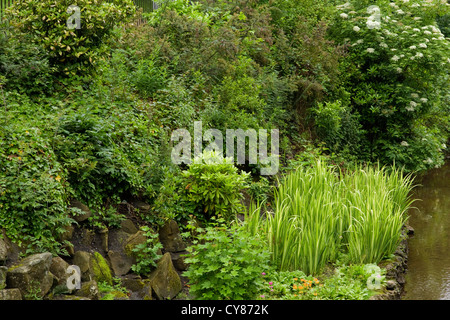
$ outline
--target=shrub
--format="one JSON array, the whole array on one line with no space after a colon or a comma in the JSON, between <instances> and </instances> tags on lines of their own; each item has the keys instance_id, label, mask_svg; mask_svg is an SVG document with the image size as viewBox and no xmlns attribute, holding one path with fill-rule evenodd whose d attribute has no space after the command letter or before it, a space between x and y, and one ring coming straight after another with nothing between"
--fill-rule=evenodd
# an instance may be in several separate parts
<instances>
[{"instance_id":1,"label":"shrub","mask_svg":"<svg viewBox=\"0 0 450 320\"><path fill-rule=\"evenodd\" d=\"M388 4L382 1L376 1L380 11L379 21L370 18L374 13L369 13L367 7L373 3L352 1L338 7L336 22L333 25L331 34L339 43L347 46L347 54L341 65L342 71L341 75L342 87L350 96L349 111L361 124L360 139L363 143L362 152L357 152L361 160L378 161L384 164L395 163L410 170L428 169L443 163L443 153L437 151L448 138L448 134L442 127L440 121L425 121L433 108L438 108L442 118L446 117L445 106L441 100L442 92L447 92L449 87L448 76L449 64L448 56L449 44L435 23L436 11L442 10L442 14L449 10L447 6L436 3L425 3L417 1L393 1ZM424 141L418 132L427 131L429 137Z\"/></svg>"},{"instance_id":2,"label":"shrub","mask_svg":"<svg viewBox=\"0 0 450 320\"><path fill-rule=\"evenodd\" d=\"M166 84L167 71L164 67L160 67L155 60L139 60L136 67L136 71L131 75L133 84L141 95L146 98L151 97L155 94L158 89L162 89Z\"/></svg>"},{"instance_id":3,"label":"shrub","mask_svg":"<svg viewBox=\"0 0 450 320\"><path fill-rule=\"evenodd\" d=\"M38 44L34 44L29 41L29 37L17 37L10 28L0 27L0 34L6 33L5 38L0 40L0 73L6 77L5 86L6 90L16 90L23 93L30 94L41 94L46 91L50 91L53 84L52 74L55 68L50 67L49 58L48 54L42 46Z\"/></svg>"},{"instance_id":4,"label":"shrub","mask_svg":"<svg viewBox=\"0 0 450 320\"><path fill-rule=\"evenodd\" d=\"M27 249L27 253L34 252L50 251L54 253L65 253L58 241L60 235L67 230L63 229L73 221L69 217L67 207L67 196L65 191L66 181L66 175L63 167L58 163L57 158L50 146L51 142L39 128L25 122L19 123L22 119L18 116L18 121L9 119L10 123L5 123L5 116L3 107L0 111L0 121L2 129L0 133L0 227L5 229L8 237L20 245L23 244Z\"/></svg>"},{"instance_id":5,"label":"shrub","mask_svg":"<svg viewBox=\"0 0 450 320\"><path fill-rule=\"evenodd\" d=\"M69 6L73 5L73 1L69 0L58 1L48 0L17 0L5 11L10 18L11 25L24 33L32 36L31 41L45 49L50 57L51 66L55 67L63 74L84 73L88 67L93 65L101 56L102 41L110 34L116 24L127 21L135 11L135 6L131 0L115 0L111 1L93 0L83 0L75 2L80 10L80 28L70 29L67 23L73 13L68 10Z\"/></svg>"},{"instance_id":6,"label":"shrub","mask_svg":"<svg viewBox=\"0 0 450 320\"><path fill-rule=\"evenodd\" d=\"M123 108L116 104L107 103L101 107L96 100L84 94L72 107L67 108L64 115L59 118L58 125L53 140L53 146L59 161L68 173L69 189L74 197L83 201L93 210L100 210L108 199L113 204L120 202L122 197L131 195L152 197L154 193L154 181L152 177L152 170L156 165L154 156L158 151L158 144L155 138L159 130L147 116L146 112L141 112L128 108Z\"/></svg>"},{"instance_id":7,"label":"shrub","mask_svg":"<svg viewBox=\"0 0 450 320\"><path fill-rule=\"evenodd\" d=\"M221 226L211 226L198 236L198 241L188 248L189 254L185 260L189 265L188 270L183 274L189 278L190 291L196 299L211 300L221 299L225 300L254 299L262 283L262 272L268 270L269 254L258 238L252 236L235 225L228 230ZM219 218L218 223L224 222Z\"/></svg>"},{"instance_id":8,"label":"shrub","mask_svg":"<svg viewBox=\"0 0 450 320\"><path fill-rule=\"evenodd\" d=\"M241 190L247 187L247 173L239 173L237 168L226 158L212 151L203 153L202 155L194 159L193 163L189 165L189 168L183 172L185 190L187 190L188 200L196 204L196 210L202 215L209 217L215 215L220 215L228 219L239 213L243 213L244 208L241 202L242 196Z\"/></svg>"}]
</instances>

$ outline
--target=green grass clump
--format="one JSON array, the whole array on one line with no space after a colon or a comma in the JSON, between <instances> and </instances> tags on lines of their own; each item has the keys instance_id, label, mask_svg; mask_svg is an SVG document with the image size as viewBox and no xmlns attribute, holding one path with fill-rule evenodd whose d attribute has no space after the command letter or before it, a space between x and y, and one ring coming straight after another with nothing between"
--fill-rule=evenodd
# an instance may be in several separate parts
<instances>
[{"instance_id":1,"label":"green grass clump","mask_svg":"<svg viewBox=\"0 0 450 320\"><path fill-rule=\"evenodd\" d=\"M252 207L247 217L247 228L254 233L263 233L272 254L272 262L282 271L301 270L307 274L316 274L328 263L336 260L338 252L346 252L351 263L377 263L394 252L400 240L401 229L406 219L405 212L411 203L408 195L412 187L412 181L409 176L404 176L401 170L394 169L389 171L384 168L359 167L348 173L344 174L319 159L314 166L300 167L285 177L278 186L274 196L274 214L268 214L265 220L260 217L260 206Z\"/></svg>"}]
</instances>

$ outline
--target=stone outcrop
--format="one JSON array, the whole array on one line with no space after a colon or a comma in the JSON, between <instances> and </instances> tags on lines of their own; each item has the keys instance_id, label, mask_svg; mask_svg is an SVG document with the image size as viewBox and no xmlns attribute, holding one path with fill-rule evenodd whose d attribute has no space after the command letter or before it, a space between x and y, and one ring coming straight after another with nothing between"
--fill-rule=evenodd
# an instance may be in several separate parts
<instances>
[{"instance_id":1,"label":"stone outcrop","mask_svg":"<svg viewBox=\"0 0 450 320\"><path fill-rule=\"evenodd\" d=\"M92 214L88 207L79 201L73 200L70 205L79 209L82 214L74 214L73 217L78 223L66 227L59 239L65 243L69 256L54 256L48 252L31 255L23 259L18 259L20 249L5 236L3 229L0 238L0 300L42 299L51 300L98 300L104 298L118 300L134 300L173 299L182 289L183 285L178 272L187 268L182 256L185 252L186 245L181 237L176 221L170 220L159 230L157 239L163 244L164 249L158 252L163 256L157 263L156 268L149 274L141 276L133 273L131 269L137 258L133 250L138 245L147 243L147 238L144 231L140 230L138 225L133 222L136 218L123 220L119 228L96 230L91 229L84 223ZM147 212L151 208L148 204L141 202L135 202L136 207L129 207L133 210L137 209L141 212ZM111 285L111 290L105 293L99 289L99 283L105 283ZM121 289L112 288L115 284L114 277L120 279ZM77 274L75 266L81 271ZM73 287L74 283L81 287Z\"/></svg>"},{"instance_id":2,"label":"stone outcrop","mask_svg":"<svg viewBox=\"0 0 450 320\"><path fill-rule=\"evenodd\" d=\"M91 253L84 251L76 251L73 260L73 264L78 266L80 268L81 276L81 280L86 281L95 280L99 282L103 281L112 284L112 274L109 266L107 262L102 255L97 252Z\"/></svg>"},{"instance_id":3,"label":"stone outcrop","mask_svg":"<svg viewBox=\"0 0 450 320\"><path fill-rule=\"evenodd\" d=\"M132 266L134 262L134 259L126 254L122 251L118 251L110 250L107 255L108 260L111 266L111 268L115 276L123 276L130 272Z\"/></svg>"},{"instance_id":4,"label":"stone outcrop","mask_svg":"<svg viewBox=\"0 0 450 320\"><path fill-rule=\"evenodd\" d=\"M50 271L54 276L55 277L58 284L59 285L65 285L69 276L70 275L66 272L69 266L69 263L68 263L60 257L58 255L57 257L53 257L51 263L50 267Z\"/></svg>"},{"instance_id":5,"label":"stone outcrop","mask_svg":"<svg viewBox=\"0 0 450 320\"><path fill-rule=\"evenodd\" d=\"M17 260L19 256L20 252L20 250L18 246L9 239L6 235L6 234L5 230L1 229L0 230L0 266L5 265L9 262Z\"/></svg>"},{"instance_id":6,"label":"stone outcrop","mask_svg":"<svg viewBox=\"0 0 450 320\"><path fill-rule=\"evenodd\" d=\"M20 290L16 288L12 288L14 289L6 289L0 290L0 300L22 300L22 296Z\"/></svg>"},{"instance_id":7,"label":"stone outcrop","mask_svg":"<svg viewBox=\"0 0 450 320\"><path fill-rule=\"evenodd\" d=\"M171 257L169 253L165 253L162 258L158 261L156 269L151 273L149 277L151 285L156 295L159 300L168 299L172 299L181 291L182 287L181 279L173 266Z\"/></svg>"},{"instance_id":8,"label":"stone outcrop","mask_svg":"<svg viewBox=\"0 0 450 320\"><path fill-rule=\"evenodd\" d=\"M77 214L73 214L72 216L74 220L78 222L82 222L86 220L93 215L92 214L92 213L88 206L87 206L78 200L75 199L70 201L70 207L77 209Z\"/></svg>"},{"instance_id":9,"label":"stone outcrop","mask_svg":"<svg viewBox=\"0 0 450 320\"><path fill-rule=\"evenodd\" d=\"M6 286L6 281L7 267L1 266L0 267L0 290L4 289Z\"/></svg>"},{"instance_id":10,"label":"stone outcrop","mask_svg":"<svg viewBox=\"0 0 450 320\"><path fill-rule=\"evenodd\" d=\"M122 284L125 288L131 292L130 297L131 300L152 300L152 290L151 281L148 279L143 279L139 276L135 275L130 275L122 279Z\"/></svg>"},{"instance_id":11,"label":"stone outcrop","mask_svg":"<svg viewBox=\"0 0 450 320\"><path fill-rule=\"evenodd\" d=\"M168 220L164 225L159 231L159 238L161 243L166 251L171 252L180 252L186 250L186 245L182 239L178 225L174 220Z\"/></svg>"},{"instance_id":12,"label":"stone outcrop","mask_svg":"<svg viewBox=\"0 0 450 320\"><path fill-rule=\"evenodd\" d=\"M54 277L50 271L50 268L52 260L52 254L47 252L46 253L36 254L27 257L8 269L7 273L6 282L8 288L16 288L20 290L21 294L25 299L40 298L44 297L50 290L53 284Z\"/></svg>"}]
</instances>

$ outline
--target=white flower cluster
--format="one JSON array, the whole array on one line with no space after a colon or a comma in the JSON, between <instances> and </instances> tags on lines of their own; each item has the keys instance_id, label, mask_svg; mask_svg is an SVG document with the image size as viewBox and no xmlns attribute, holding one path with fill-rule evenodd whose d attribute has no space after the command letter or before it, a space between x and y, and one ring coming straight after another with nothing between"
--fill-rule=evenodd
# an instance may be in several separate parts
<instances>
[{"instance_id":1,"label":"white flower cluster","mask_svg":"<svg viewBox=\"0 0 450 320\"><path fill-rule=\"evenodd\" d=\"M418 105L419 107L419 104L418 103L414 101L410 101L410 104L405 109L410 112L413 112ZM421 103L427 103L428 101L428 99L424 97L422 97L419 99L419 94L417 93L411 93L411 97L414 99L418 99L420 100Z\"/></svg>"},{"instance_id":2,"label":"white flower cluster","mask_svg":"<svg viewBox=\"0 0 450 320\"><path fill-rule=\"evenodd\" d=\"M407 111L412 112L414 111L418 104L416 102L412 101L410 101L410 105L407 107L406 108Z\"/></svg>"},{"instance_id":3,"label":"white flower cluster","mask_svg":"<svg viewBox=\"0 0 450 320\"><path fill-rule=\"evenodd\" d=\"M379 21L368 19L366 24L369 29L380 29L381 27L381 22Z\"/></svg>"}]
</instances>

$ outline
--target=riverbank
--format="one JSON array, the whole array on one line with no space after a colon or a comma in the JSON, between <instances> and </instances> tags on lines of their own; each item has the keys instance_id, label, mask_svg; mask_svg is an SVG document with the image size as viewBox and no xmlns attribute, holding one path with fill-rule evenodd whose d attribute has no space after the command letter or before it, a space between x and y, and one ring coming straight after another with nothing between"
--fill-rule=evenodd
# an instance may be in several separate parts
<instances>
[{"instance_id":1,"label":"riverbank","mask_svg":"<svg viewBox=\"0 0 450 320\"><path fill-rule=\"evenodd\" d=\"M397 248L394 254L394 258L383 261L379 264L380 267L386 269L386 285L383 289L383 293L378 294L371 297L370 300L400 300L402 295L403 295L406 281L406 276L408 265L408 259L409 249L408 240L410 236L414 234L414 229L406 223L402 230L402 239Z\"/></svg>"},{"instance_id":2,"label":"riverbank","mask_svg":"<svg viewBox=\"0 0 450 320\"><path fill-rule=\"evenodd\" d=\"M415 230L415 234L408 239L409 250L408 261L408 271L406 275L406 282L404 292L402 296L402 300L450 300L450 257L448 253L450 249L450 208L450 158L444 166L430 170L417 178L416 184L421 185L413 190L413 197L417 200L409 211L409 223Z\"/></svg>"}]
</instances>

